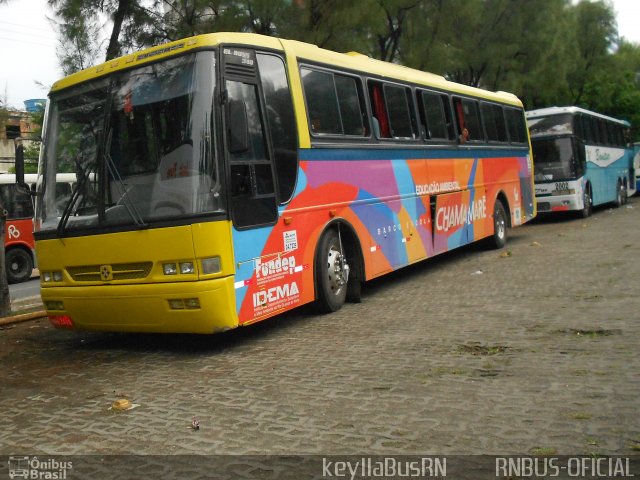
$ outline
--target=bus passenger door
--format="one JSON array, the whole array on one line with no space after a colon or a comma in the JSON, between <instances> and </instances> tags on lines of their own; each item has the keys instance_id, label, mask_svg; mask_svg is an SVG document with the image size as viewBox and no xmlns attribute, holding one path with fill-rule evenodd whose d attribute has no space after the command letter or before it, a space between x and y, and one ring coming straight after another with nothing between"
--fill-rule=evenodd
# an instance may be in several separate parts
<instances>
[{"instance_id":1,"label":"bus passenger door","mask_svg":"<svg viewBox=\"0 0 640 480\"><path fill-rule=\"evenodd\" d=\"M236 306L242 323L260 315L253 309L245 306L252 303L250 297L255 296L254 287L251 283L259 261L274 253L268 243L278 216L275 181L265 118L265 111L258 75L258 66L254 50L232 47L224 47L222 53L223 74L222 91L227 171L227 187L232 224L232 238L234 251L236 295Z\"/></svg>"}]
</instances>

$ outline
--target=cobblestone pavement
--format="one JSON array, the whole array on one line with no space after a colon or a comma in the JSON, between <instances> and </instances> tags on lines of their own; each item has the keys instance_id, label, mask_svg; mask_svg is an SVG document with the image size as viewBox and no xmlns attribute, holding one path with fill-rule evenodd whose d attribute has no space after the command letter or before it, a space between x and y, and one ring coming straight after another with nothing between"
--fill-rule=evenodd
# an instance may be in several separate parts
<instances>
[{"instance_id":1,"label":"cobblestone pavement","mask_svg":"<svg viewBox=\"0 0 640 480\"><path fill-rule=\"evenodd\" d=\"M599 210L589 219L544 220L513 230L507 247L500 252L467 247L367 284L362 304L348 304L336 314L318 316L303 309L219 336L167 336L76 333L55 330L44 320L21 323L0 329L0 456L23 452L45 455L94 454L392 454L602 454L637 455L640 448L640 296L640 198L633 198L625 208ZM108 408L119 398L128 398L137 408L119 414ZM198 417L200 430L191 429L192 418Z\"/></svg>"}]
</instances>

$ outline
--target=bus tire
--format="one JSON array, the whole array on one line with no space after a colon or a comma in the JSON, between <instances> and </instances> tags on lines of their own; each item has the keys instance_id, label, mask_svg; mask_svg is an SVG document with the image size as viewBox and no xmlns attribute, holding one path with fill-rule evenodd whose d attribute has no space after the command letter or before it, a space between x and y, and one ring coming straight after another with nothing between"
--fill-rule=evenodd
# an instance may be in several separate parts
<instances>
[{"instance_id":1,"label":"bus tire","mask_svg":"<svg viewBox=\"0 0 640 480\"><path fill-rule=\"evenodd\" d=\"M620 180L618 180L616 188L617 188L616 199L614 203L615 207L617 208L621 207L624 203L624 195L626 192L626 190L623 184Z\"/></svg>"},{"instance_id":2,"label":"bus tire","mask_svg":"<svg viewBox=\"0 0 640 480\"><path fill-rule=\"evenodd\" d=\"M316 266L315 270L317 294L317 304L318 310L324 313L334 312L340 309L344 304L346 299L349 268L347 261L343 254L337 232L333 228L324 233L320 240L316 257Z\"/></svg>"},{"instance_id":3,"label":"bus tire","mask_svg":"<svg viewBox=\"0 0 640 480\"><path fill-rule=\"evenodd\" d=\"M592 213L592 208L593 202L591 192L591 188L589 184L587 184L584 189L583 196L583 208L580 212L581 218L588 218Z\"/></svg>"},{"instance_id":4,"label":"bus tire","mask_svg":"<svg viewBox=\"0 0 640 480\"><path fill-rule=\"evenodd\" d=\"M19 283L30 279L33 272L34 264L31 255L25 250L19 247L8 250L5 255L5 266L7 277L7 281L10 283Z\"/></svg>"},{"instance_id":5,"label":"bus tire","mask_svg":"<svg viewBox=\"0 0 640 480\"><path fill-rule=\"evenodd\" d=\"M500 199L496 199L494 206L493 219L494 232L492 236L488 238L488 243L491 248L500 249L506 245L507 239L508 221L505 207Z\"/></svg>"}]
</instances>

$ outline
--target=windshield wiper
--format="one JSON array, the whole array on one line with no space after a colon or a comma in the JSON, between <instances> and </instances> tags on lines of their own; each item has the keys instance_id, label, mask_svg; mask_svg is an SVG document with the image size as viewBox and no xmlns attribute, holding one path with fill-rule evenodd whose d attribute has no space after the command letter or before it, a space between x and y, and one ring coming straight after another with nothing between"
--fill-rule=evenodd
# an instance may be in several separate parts
<instances>
[{"instance_id":1,"label":"windshield wiper","mask_svg":"<svg viewBox=\"0 0 640 480\"><path fill-rule=\"evenodd\" d=\"M80 164L78 160L76 160L76 167L83 173L77 183L75 188L72 192L71 196L62 213L57 229L58 236L63 236L69 219L74 207L81 195L81 192L85 191L85 187L92 172L90 168L85 170Z\"/></svg>"}]
</instances>

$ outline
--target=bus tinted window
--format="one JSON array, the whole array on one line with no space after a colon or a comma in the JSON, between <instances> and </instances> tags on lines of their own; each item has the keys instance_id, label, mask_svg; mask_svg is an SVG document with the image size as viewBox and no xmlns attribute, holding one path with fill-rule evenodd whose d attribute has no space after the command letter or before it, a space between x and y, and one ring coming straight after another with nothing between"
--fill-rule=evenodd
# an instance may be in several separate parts
<instances>
[{"instance_id":1,"label":"bus tinted window","mask_svg":"<svg viewBox=\"0 0 640 480\"><path fill-rule=\"evenodd\" d=\"M323 72L302 68L301 70L305 96L311 129L312 133L319 134L342 134L343 130L340 121L337 96L332 74L327 72Z\"/></svg>"},{"instance_id":2,"label":"bus tinted window","mask_svg":"<svg viewBox=\"0 0 640 480\"><path fill-rule=\"evenodd\" d=\"M410 90L403 87L399 87L390 85L385 85L384 90L386 100L386 104L390 122L391 136L394 138L415 138L412 123L412 111L410 103L411 98L409 94Z\"/></svg>"},{"instance_id":3,"label":"bus tinted window","mask_svg":"<svg viewBox=\"0 0 640 480\"><path fill-rule=\"evenodd\" d=\"M373 117L372 126L377 138L416 139L418 129L411 89L395 85L387 84L370 80L368 85Z\"/></svg>"},{"instance_id":4,"label":"bus tinted window","mask_svg":"<svg viewBox=\"0 0 640 480\"><path fill-rule=\"evenodd\" d=\"M365 136L365 127L363 120L362 96L356 79L348 76L302 68L302 76L312 133L323 134L361 136Z\"/></svg>"},{"instance_id":5,"label":"bus tinted window","mask_svg":"<svg viewBox=\"0 0 640 480\"><path fill-rule=\"evenodd\" d=\"M508 140L504 116L501 107L492 104L482 103L481 108L488 141L503 142L507 142Z\"/></svg>"},{"instance_id":6,"label":"bus tinted window","mask_svg":"<svg viewBox=\"0 0 640 480\"><path fill-rule=\"evenodd\" d=\"M266 112L274 154L275 167L278 181L278 189L280 201L285 202L291 198L295 187L297 171L297 140L295 128L295 119L292 101L283 60L275 55L257 53L257 60L259 65L261 82L266 104Z\"/></svg>"},{"instance_id":7,"label":"bus tinted window","mask_svg":"<svg viewBox=\"0 0 640 480\"><path fill-rule=\"evenodd\" d=\"M4 184L0 186L0 203L7 212L7 218L12 219L21 219L33 217L33 205L30 196L28 192L20 188L15 184Z\"/></svg>"},{"instance_id":8,"label":"bus tinted window","mask_svg":"<svg viewBox=\"0 0 640 480\"><path fill-rule=\"evenodd\" d=\"M457 118L457 123L459 130L461 133L461 141L484 141L484 135L478 112L478 101L468 99L454 98L455 113Z\"/></svg>"},{"instance_id":9,"label":"bus tinted window","mask_svg":"<svg viewBox=\"0 0 640 480\"><path fill-rule=\"evenodd\" d=\"M426 139L450 139L446 116L447 102L447 97L444 95L424 91L420 93L420 107L422 120L426 127Z\"/></svg>"},{"instance_id":10,"label":"bus tinted window","mask_svg":"<svg viewBox=\"0 0 640 480\"><path fill-rule=\"evenodd\" d=\"M508 132L511 143L527 143L527 129L523 110L521 110L510 108L505 108L505 116L506 116Z\"/></svg>"},{"instance_id":11,"label":"bus tinted window","mask_svg":"<svg viewBox=\"0 0 640 480\"><path fill-rule=\"evenodd\" d=\"M343 129L345 135L351 135L364 136L363 114L361 107L361 95L359 95L358 86L354 78L341 75L334 75L335 83L340 110Z\"/></svg>"},{"instance_id":12,"label":"bus tinted window","mask_svg":"<svg viewBox=\"0 0 640 480\"><path fill-rule=\"evenodd\" d=\"M274 186L271 165L268 158L259 103L258 89L257 85L236 81L227 80L226 86L229 97L229 110L234 105L242 105L246 116L248 138L246 144L246 149L235 151L229 149L231 184L232 207L234 224L238 227L265 224L275 221L277 214L274 201Z\"/></svg>"},{"instance_id":13,"label":"bus tinted window","mask_svg":"<svg viewBox=\"0 0 640 480\"><path fill-rule=\"evenodd\" d=\"M580 115L579 118L580 123L582 132L582 137L585 142L589 143L593 143L594 139L593 138L593 133L591 127L591 123L589 120L589 118L584 115Z\"/></svg>"},{"instance_id":14,"label":"bus tinted window","mask_svg":"<svg viewBox=\"0 0 640 480\"><path fill-rule=\"evenodd\" d=\"M555 115L544 117L534 118L529 120L529 128L532 136L541 135L550 135L573 134L573 116L570 114L561 114L559 115Z\"/></svg>"}]
</instances>

